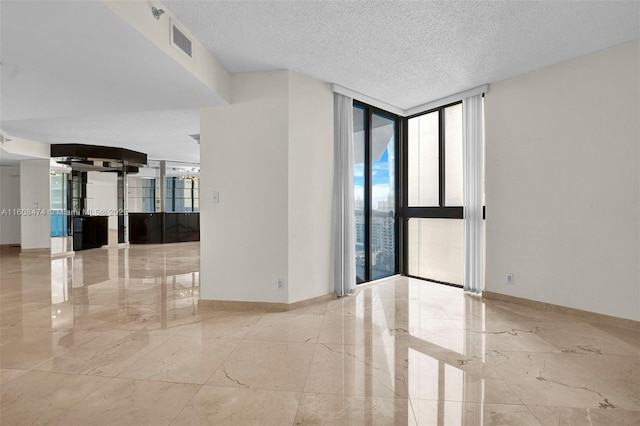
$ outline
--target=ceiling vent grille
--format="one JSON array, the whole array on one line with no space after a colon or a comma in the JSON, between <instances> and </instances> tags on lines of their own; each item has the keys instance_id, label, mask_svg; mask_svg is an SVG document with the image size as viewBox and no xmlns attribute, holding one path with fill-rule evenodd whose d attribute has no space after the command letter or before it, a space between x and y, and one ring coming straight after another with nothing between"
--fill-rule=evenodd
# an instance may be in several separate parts
<instances>
[{"instance_id":1,"label":"ceiling vent grille","mask_svg":"<svg viewBox=\"0 0 640 426\"><path fill-rule=\"evenodd\" d=\"M175 25L175 23L171 22L171 44L180 51L186 55L190 58L192 58L192 41L180 28Z\"/></svg>"}]
</instances>

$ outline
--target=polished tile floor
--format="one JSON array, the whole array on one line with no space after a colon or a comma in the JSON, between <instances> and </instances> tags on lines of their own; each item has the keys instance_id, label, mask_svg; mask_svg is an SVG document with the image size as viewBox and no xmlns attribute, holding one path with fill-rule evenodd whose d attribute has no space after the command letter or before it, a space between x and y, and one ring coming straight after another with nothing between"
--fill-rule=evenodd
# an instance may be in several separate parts
<instances>
[{"instance_id":1,"label":"polished tile floor","mask_svg":"<svg viewBox=\"0 0 640 426\"><path fill-rule=\"evenodd\" d=\"M128 249L99 249L79 252L72 258L57 259L18 257L16 249L0 249L0 321L1 425L317 425L554 425L640 425L640 332L555 313L544 313L528 307L466 296L458 289L406 278L397 278L360 288L357 295L284 313L257 311L233 312L198 308L199 282L199 245L187 243L161 246L133 246Z\"/></svg>"}]
</instances>

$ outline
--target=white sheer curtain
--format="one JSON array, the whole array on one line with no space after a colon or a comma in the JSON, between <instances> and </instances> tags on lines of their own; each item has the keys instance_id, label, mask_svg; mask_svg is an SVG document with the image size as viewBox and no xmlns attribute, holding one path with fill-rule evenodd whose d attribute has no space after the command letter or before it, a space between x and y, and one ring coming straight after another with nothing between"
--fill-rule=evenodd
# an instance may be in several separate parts
<instances>
[{"instance_id":1,"label":"white sheer curtain","mask_svg":"<svg viewBox=\"0 0 640 426\"><path fill-rule=\"evenodd\" d=\"M334 212L333 216L334 226L334 279L335 291L338 296L342 296L354 293L356 284L355 243L355 227L353 165L354 158L353 143L353 99L335 92L334 97Z\"/></svg>"},{"instance_id":2,"label":"white sheer curtain","mask_svg":"<svg viewBox=\"0 0 640 426\"><path fill-rule=\"evenodd\" d=\"M464 195L464 243L465 258L464 291L476 294L481 294L483 285L483 257L482 253L483 211L482 197L483 193L483 128L482 93L463 99L463 181Z\"/></svg>"}]
</instances>

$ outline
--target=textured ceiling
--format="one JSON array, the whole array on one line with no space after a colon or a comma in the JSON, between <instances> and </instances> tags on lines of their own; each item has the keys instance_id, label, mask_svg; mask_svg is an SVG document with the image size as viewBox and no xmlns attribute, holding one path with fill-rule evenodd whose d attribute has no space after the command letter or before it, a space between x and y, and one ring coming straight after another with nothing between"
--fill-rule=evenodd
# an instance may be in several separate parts
<instances>
[{"instance_id":1,"label":"textured ceiling","mask_svg":"<svg viewBox=\"0 0 640 426\"><path fill-rule=\"evenodd\" d=\"M475 2L273 1L187 1L164 1L165 6L196 36L230 72L289 69L351 89L405 109L486 83L492 82L640 37L640 2L540 1ZM151 158L191 161L199 160L199 147L187 134L199 133L199 107L216 103L215 94L185 71L99 1L1 1L0 76L0 126L10 135L51 143L74 142L124 147L148 153Z\"/></svg>"},{"instance_id":2,"label":"textured ceiling","mask_svg":"<svg viewBox=\"0 0 640 426\"><path fill-rule=\"evenodd\" d=\"M640 37L640 2L584 1L485 1L465 2L443 1L281 1L221 1L170 0L163 2L231 73L279 69L289 69L329 82L338 84L403 109L409 108L487 83L493 82Z\"/></svg>"}]
</instances>

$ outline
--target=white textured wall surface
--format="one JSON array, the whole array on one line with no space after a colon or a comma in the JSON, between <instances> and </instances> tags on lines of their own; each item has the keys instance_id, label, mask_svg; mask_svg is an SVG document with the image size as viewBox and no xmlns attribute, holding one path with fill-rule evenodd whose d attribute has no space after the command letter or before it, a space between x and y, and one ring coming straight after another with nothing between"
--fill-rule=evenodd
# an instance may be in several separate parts
<instances>
[{"instance_id":1,"label":"white textured wall surface","mask_svg":"<svg viewBox=\"0 0 640 426\"><path fill-rule=\"evenodd\" d=\"M288 281L288 222L288 71L239 74L232 76L233 103L227 106L208 108L201 112L201 299L275 302L284 303L288 302L288 289L276 290L277 279ZM219 204L212 203L212 191L219 191Z\"/></svg>"},{"instance_id":2,"label":"white textured wall surface","mask_svg":"<svg viewBox=\"0 0 640 426\"><path fill-rule=\"evenodd\" d=\"M23 211L32 211L37 208L40 214L25 215L21 216L21 245L23 250L33 249L50 248L51 244L51 225L49 213L50 207L50 159L44 159L42 160L22 160L20 163L20 206Z\"/></svg>"},{"instance_id":3,"label":"white textured wall surface","mask_svg":"<svg viewBox=\"0 0 640 426\"><path fill-rule=\"evenodd\" d=\"M333 171L333 95L328 84L288 71L273 71L233 75L233 101L231 105L203 110L201 120L201 296L205 299L291 303L332 293L331 238ZM219 203L212 203L213 191L219 192ZM279 278L285 281L285 289L276 289Z\"/></svg>"},{"instance_id":4,"label":"white textured wall surface","mask_svg":"<svg viewBox=\"0 0 640 426\"><path fill-rule=\"evenodd\" d=\"M89 215L98 216L109 216L108 221L108 227L110 231L118 231L118 199L117 188L118 182L116 173L105 172L89 171L87 174L87 203L86 205ZM116 241L109 241L109 245L117 243L117 238Z\"/></svg>"},{"instance_id":5,"label":"white textured wall surface","mask_svg":"<svg viewBox=\"0 0 640 426\"><path fill-rule=\"evenodd\" d=\"M294 72L290 72L289 111L289 195L288 199L289 231L289 302L291 303L327 294L333 292L332 257L333 166L333 95L330 85Z\"/></svg>"},{"instance_id":6,"label":"white textured wall surface","mask_svg":"<svg viewBox=\"0 0 640 426\"><path fill-rule=\"evenodd\" d=\"M87 174L87 183L86 187L87 195L87 202L86 207L90 215L102 216L117 215L117 173L90 171Z\"/></svg>"},{"instance_id":7,"label":"white textured wall surface","mask_svg":"<svg viewBox=\"0 0 640 426\"><path fill-rule=\"evenodd\" d=\"M634 41L493 84L485 97L486 129L486 185L487 225L486 290L636 320L640 320L640 53L640 41ZM505 273L514 273L515 285L505 285Z\"/></svg>"},{"instance_id":8,"label":"white textured wall surface","mask_svg":"<svg viewBox=\"0 0 640 426\"><path fill-rule=\"evenodd\" d=\"M6 209L6 214L0 215L0 245L15 244L20 244L21 240L21 219L19 216L10 214L15 209L20 209L20 167L0 167L0 212Z\"/></svg>"}]
</instances>

